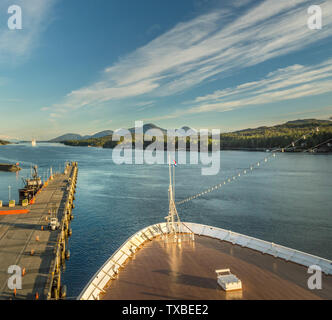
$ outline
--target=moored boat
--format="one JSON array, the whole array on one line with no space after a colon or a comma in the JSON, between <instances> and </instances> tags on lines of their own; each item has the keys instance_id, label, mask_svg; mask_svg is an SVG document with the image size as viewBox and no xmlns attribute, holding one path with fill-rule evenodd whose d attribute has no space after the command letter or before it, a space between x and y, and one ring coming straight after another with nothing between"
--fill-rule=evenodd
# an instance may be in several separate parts
<instances>
[{"instance_id":1,"label":"moored boat","mask_svg":"<svg viewBox=\"0 0 332 320\"><path fill-rule=\"evenodd\" d=\"M20 200L22 200L26 199L31 200L38 191L42 188L43 184L42 180L40 176L38 176L38 167L34 165L32 177L33 178L23 179L25 184L24 188L20 189L19 192Z\"/></svg>"}]
</instances>

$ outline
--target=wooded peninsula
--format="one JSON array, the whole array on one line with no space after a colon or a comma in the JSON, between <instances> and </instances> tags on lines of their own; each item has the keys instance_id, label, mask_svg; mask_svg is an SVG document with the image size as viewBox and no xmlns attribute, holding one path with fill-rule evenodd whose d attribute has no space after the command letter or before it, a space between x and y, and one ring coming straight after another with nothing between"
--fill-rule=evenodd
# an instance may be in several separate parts
<instances>
[{"instance_id":1,"label":"wooded peninsula","mask_svg":"<svg viewBox=\"0 0 332 320\"><path fill-rule=\"evenodd\" d=\"M220 150L245 150L260 151L269 149L282 148L290 144L294 141L301 139L296 145L289 148L284 151L300 152L314 147L321 143L330 139L330 141L318 147L314 152L332 152L332 121L326 120L306 119L308 120L300 120L290 121L286 123L269 127L265 126L253 129L248 129L227 133L220 134ZM65 145L76 146L84 146L108 148L113 148L123 141L123 137L120 141L113 141L112 134L104 137L79 140L72 140L62 141ZM189 150L190 142L191 137L186 137L187 150ZM144 141L144 148L151 144L151 141ZM132 132L132 144L135 145L135 134ZM165 148L167 144L167 137L165 134L164 138ZM176 150L178 147L178 137L176 137ZM209 142L209 148L213 142L210 137ZM194 143L200 143L200 136ZM315 131L318 126L320 131ZM155 138L151 140L156 141Z\"/></svg>"}]
</instances>

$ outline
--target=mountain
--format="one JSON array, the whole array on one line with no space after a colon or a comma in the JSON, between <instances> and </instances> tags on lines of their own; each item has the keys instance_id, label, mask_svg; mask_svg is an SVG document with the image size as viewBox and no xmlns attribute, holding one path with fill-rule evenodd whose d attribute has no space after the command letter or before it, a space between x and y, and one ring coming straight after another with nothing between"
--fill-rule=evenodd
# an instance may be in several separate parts
<instances>
[{"instance_id":1,"label":"mountain","mask_svg":"<svg viewBox=\"0 0 332 320\"><path fill-rule=\"evenodd\" d=\"M131 129L120 128L116 130L112 133L115 135L120 136L125 136L128 134L128 130L130 133L134 132L135 128L134 130L134 127L132 132Z\"/></svg>"},{"instance_id":2,"label":"mountain","mask_svg":"<svg viewBox=\"0 0 332 320\"><path fill-rule=\"evenodd\" d=\"M51 142L61 142L69 140L82 140L83 137L81 135L72 133L68 133L58 137L48 141Z\"/></svg>"},{"instance_id":3,"label":"mountain","mask_svg":"<svg viewBox=\"0 0 332 320\"><path fill-rule=\"evenodd\" d=\"M71 133L66 134L53 139L48 142L51 142L75 141L81 141L91 139L96 139L101 138L112 135L115 132L111 130L105 130L92 135L87 135L83 136L79 134ZM151 123L147 124L143 124L143 129L144 135L148 130L153 129L158 129L165 135L167 134L167 130ZM127 130L131 133L135 133L135 127L127 129L122 128L115 131L119 135L124 134L128 131ZM185 131L192 130L195 132L195 130L185 126L180 129L184 129Z\"/></svg>"},{"instance_id":4,"label":"mountain","mask_svg":"<svg viewBox=\"0 0 332 320\"><path fill-rule=\"evenodd\" d=\"M198 131L194 129L187 126L184 126L179 129L173 129L166 133L170 137L178 136L179 137L185 137L194 135L198 135L199 133ZM186 133L182 134L180 133L180 130L182 130ZM173 131L175 130L176 132Z\"/></svg>"},{"instance_id":5,"label":"mountain","mask_svg":"<svg viewBox=\"0 0 332 320\"><path fill-rule=\"evenodd\" d=\"M296 146L296 150L304 150L319 144L332 138L332 121L327 120L307 119L296 120L273 126L262 126L254 129L250 128L233 132L221 134L221 148L224 149L260 149L273 149L277 147L283 147L289 145L294 141L299 140L300 147ZM319 127L319 131L315 132L317 127Z\"/></svg>"},{"instance_id":6,"label":"mountain","mask_svg":"<svg viewBox=\"0 0 332 320\"><path fill-rule=\"evenodd\" d=\"M195 135L200 133L197 131L197 130L187 126L182 126L184 127L180 128L186 132L186 135Z\"/></svg>"},{"instance_id":7,"label":"mountain","mask_svg":"<svg viewBox=\"0 0 332 320\"><path fill-rule=\"evenodd\" d=\"M10 144L10 142L2 140L0 140L0 145L5 145Z\"/></svg>"},{"instance_id":8,"label":"mountain","mask_svg":"<svg viewBox=\"0 0 332 320\"><path fill-rule=\"evenodd\" d=\"M327 125L331 125L332 123L330 120L326 120L308 119L302 119L304 120L299 120L289 121L284 124L275 126L278 127L291 127L295 128L310 127L323 126Z\"/></svg>"},{"instance_id":9,"label":"mountain","mask_svg":"<svg viewBox=\"0 0 332 320\"><path fill-rule=\"evenodd\" d=\"M143 128L144 135L148 130L153 129L158 129L162 131L164 135L165 134L167 133L167 130L157 126L151 123L147 124L145 124L144 123ZM131 128L129 129L128 129L131 133L135 133L135 128Z\"/></svg>"},{"instance_id":10,"label":"mountain","mask_svg":"<svg viewBox=\"0 0 332 320\"><path fill-rule=\"evenodd\" d=\"M144 135L148 130L152 129L156 129L160 130L165 136L167 133L167 129L162 128L151 123L143 125L143 129ZM191 131L190 134L194 134L198 131L187 126L184 126L180 129L183 129L186 133L189 131ZM131 133L135 133L135 128L131 128L129 129L128 129ZM174 135L170 133L170 136L172 136ZM179 129L175 129L173 130L177 130Z\"/></svg>"},{"instance_id":11,"label":"mountain","mask_svg":"<svg viewBox=\"0 0 332 320\"><path fill-rule=\"evenodd\" d=\"M246 135L266 133L269 132L285 132L285 131L294 129L294 130L298 129L299 130L303 129L307 130L309 129L313 129L319 126L320 127L331 127L332 125L332 121L328 120L306 119L301 119L297 120L289 121L288 122L281 124L268 127L269 126L263 126L256 128L249 128L236 131L231 134L246 134Z\"/></svg>"},{"instance_id":12,"label":"mountain","mask_svg":"<svg viewBox=\"0 0 332 320\"><path fill-rule=\"evenodd\" d=\"M180 128L186 131L192 130L193 131L197 131L187 126L182 126L184 127Z\"/></svg>"},{"instance_id":13,"label":"mountain","mask_svg":"<svg viewBox=\"0 0 332 320\"><path fill-rule=\"evenodd\" d=\"M100 138L114 134L113 133L113 131L111 130L104 130L106 131L102 131L95 134L91 136L88 137L90 138Z\"/></svg>"},{"instance_id":14,"label":"mountain","mask_svg":"<svg viewBox=\"0 0 332 320\"><path fill-rule=\"evenodd\" d=\"M70 133L60 136L49 141L50 142L61 142L70 140L73 141L77 141L90 139L101 138L113 134L113 131L111 130L106 130L97 133L93 135L89 135L81 136L80 134Z\"/></svg>"}]
</instances>

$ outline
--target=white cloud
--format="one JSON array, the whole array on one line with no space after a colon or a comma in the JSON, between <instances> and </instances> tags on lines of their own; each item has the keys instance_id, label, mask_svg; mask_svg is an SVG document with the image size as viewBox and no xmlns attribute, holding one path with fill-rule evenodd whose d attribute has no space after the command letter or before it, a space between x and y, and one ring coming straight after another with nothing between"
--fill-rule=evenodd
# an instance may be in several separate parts
<instances>
[{"instance_id":1,"label":"white cloud","mask_svg":"<svg viewBox=\"0 0 332 320\"><path fill-rule=\"evenodd\" d=\"M332 36L332 1L321 1L324 15L323 29L314 31L307 28L307 8L312 1L306 0L297 0L283 1L267 0L253 7L238 18L229 11L220 10L199 16L189 21L180 23L167 32L105 69L101 80L97 83L69 93L57 107L65 109L74 109L86 106L91 106L113 100L141 96L152 98L172 95L186 91L203 82L213 78L228 75L235 71L299 50L314 44L318 41ZM237 2L239 5L246 4L246 0ZM249 86L254 84L245 84Z\"/></svg>"},{"instance_id":2,"label":"white cloud","mask_svg":"<svg viewBox=\"0 0 332 320\"><path fill-rule=\"evenodd\" d=\"M175 112L175 113L148 120L156 120L176 118L183 115L214 111L219 112L229 111L237 108L241 108L252 105L260 105L294 99L323 94L332 92L332 58L322 63L312 66L293 65L270 73L261 80L252 82L244 83L235 87L216 91L207 95L198 97L191 103L197 105L189 109Z\"/></svg>"},{"instance_id":3,"label":"white cloud","mask_svg":"<svg viewBox=\"0 0 332 320\"><path fill-rule=\"evenodd\" d=\"M0 64L11 62L16 64L18 61L22 61L27 58L38 43L40 35L48 24L49 12L56 0L15 0L17 1L9 0L1 0L0 7ZM8 8L14 4L20 6L22 10L22 30L9 30L7 24L10 14L8 14Z\"/></svg>"}]
</instances>

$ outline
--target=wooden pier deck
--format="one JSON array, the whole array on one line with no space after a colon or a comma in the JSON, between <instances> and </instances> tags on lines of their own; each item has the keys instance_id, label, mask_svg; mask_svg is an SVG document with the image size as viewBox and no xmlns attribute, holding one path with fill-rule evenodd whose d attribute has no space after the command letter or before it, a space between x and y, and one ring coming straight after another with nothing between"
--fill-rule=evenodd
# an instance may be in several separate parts
<instances>
[{"instance_id":1,"label":"wooden pier deck","mask_svg":"<svg viewBox=\"0 0 332 320\"><path fill-rule=\"evenodd\" d=\"M64 173L56 174L41 191L37 194L34 204L24 208L17 206L12 209L28 209L29 213L19 214L1 215L1 211L3 212L9 210L9 208L0 208L0 299L58 299L61 294L60 283L61 285L61 266L64 261L65 256L66 240L71 231L69 228L69 223L72 218L72 211L78 170L77 163L72 163L66 167ZM13 274L8 273L8 268L13 265L19 266L24 274L22 278L22 289L16 289L16 296L13 289L8 288L8 280ZM50 212L54 212L60 223L60 229L52 231L47 227L51 217Z\"/></svg>"}]
</instances>

